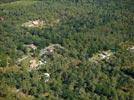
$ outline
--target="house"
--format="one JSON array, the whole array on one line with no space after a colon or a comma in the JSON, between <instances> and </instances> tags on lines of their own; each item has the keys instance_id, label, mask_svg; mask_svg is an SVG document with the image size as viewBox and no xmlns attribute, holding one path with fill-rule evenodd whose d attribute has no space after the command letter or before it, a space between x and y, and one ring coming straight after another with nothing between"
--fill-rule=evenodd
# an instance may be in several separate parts
<instances>
[{"instance_id":1,"label":"house","mask_svg":"<svg viewBox=\"0 0 134 100\"><path fill-rule=\"evenodd\" d=\"M48 53L53 53L54 52L54 48L52 47L48 48L47 49Z\"/></svg>"},{"instance_id":2,"label":"house","mask_svg":"<svg viewBox=\"0 0 134 100\"><path fill-rule=\"evenodd\" d=\"M39 20L34 20L36 21L32 21L32 24L37 25L39 25Z\"/></svg>"},{"instance_id":3,"label":"house","mask_svg":"<svg viewBox=\"0 0 134 100\"><path fill-rule=\"evenodd\" d=\"M99 53L94 54L93 57L89 58L89 61L97 63L97 62L102 60L106 60L111 59L109 58L113 55L113 51L112 53L109 49L108 51L102 51Z\"/></svg>"},{"instance_id":4,"label":"house","mask_svg":"<svg viewBox=\"0 0 134 100\"><path fill-rule=\"evenodd\" d=\"M46 48L41 50L40 52L40 56L45 55L51 55L54 51L55 48L53 46L50 46L46 47Z\"/></svg>"},{"instance_id":5,"label":"house","mask_svg":"<svg viewBox=\"0 0 134 100\"><path fill-rule=\"evenodd\" d=\"M38 65L40 65L40 66L44 64L42 61L39 61Z\"/></svg>"},{"instance_id":6,"label":"house","mask_svg":"<svg viewBox=\"0 0 134 100\"><path fill-rule=\"evenodd\" d=\"M130 49L129 47L130 52L133 52L134 54L134 47L133 45Z\"/></svg>"},{"instance_id":7,"label":"house","mask_svg":"<svg viewBox=\"0 0 134 100\"><path fill-rule=\"evenodd\" d=\"M103 52L99 54L99 56L101 60L106 59L110 59L108 58L112 55L111 51L103 51Z\"/></svg>"},{"instance_id":8,"label":"house","mask_svg":"<svg viewBox=\"0 0 134 100\"><path fill-rule=\"evenodd\" d=\"M44 73L44 76L45 80L43 81L48 82L49 81L50 75L49 73Z\"/></svg>"},{"instance_id":9,"label":"house","mask_svg":"<svg viewBox=\"0 0 134 100\"><path fill-rule=\"evenodd\" d=\"M32 24L36 26L42 26L44 23L44 21L38 20L34 20L36 21L32 21Z\"/></svg>"},{"instance_id":10,"label":"house","mask_svg":"<svg viewBox=\"0 0 134 100\"><path fill-rule=\"evenodd\" d=\"M36 50L38 48L33 44L28 44L30 45L25 45L26 47L31 49Z\"/></svg>"},{"instance_id":11,"label":"house","mask_svg":"<svg viewBox=\"0 0 134 100\"><path fill-rule=\"evenodd\" d=\"M46 61L39 61L38 64L40 65L44 65L48 62Z\"/></svg>"},{"instance_id":12,"label":"house","mask_svg":"<svg viewBox=\"0 0 134 100\"><path fill-rule=\"evenodd\" d=\"M39 27L44 25L44 21L37 19L39 20L29 21L27 22L22 24L23 27Z\"/></svg>"},{"instance_id":13,"label":"house","mask_svg":"<svg viewBox=\"0 0 134 100\"><path fill-rule=\"evenodd\" d=\"M54 51L58 49L59 50L60 50L64 51L65 49L65 48L58 44L53 44L49 45L49 46L45 48L40 51L40 56L45 55L43 54L50 55L53 53L54 53Z\"/></svg>"}]
</instances>

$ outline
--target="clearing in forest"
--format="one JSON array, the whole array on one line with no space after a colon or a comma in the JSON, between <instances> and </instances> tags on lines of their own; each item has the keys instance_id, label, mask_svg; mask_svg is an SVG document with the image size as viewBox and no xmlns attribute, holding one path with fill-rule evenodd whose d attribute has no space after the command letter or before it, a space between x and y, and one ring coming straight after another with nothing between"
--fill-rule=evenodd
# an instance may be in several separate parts
<instances>
[{"instance_id":1,"label":"clearing in forest","mask_svg":"<svg viewBox=\"0 0 134 100\"><path fill-rule=\"evenodd\" d=\"M29 21L22 24L22 27L34 28L37 27L49 26L53 26L59 23L60 21L61 20L57 19L50 21L51 22L44 20L46 21L38 19L37 20Z\"/></svg>"}]
</instances>

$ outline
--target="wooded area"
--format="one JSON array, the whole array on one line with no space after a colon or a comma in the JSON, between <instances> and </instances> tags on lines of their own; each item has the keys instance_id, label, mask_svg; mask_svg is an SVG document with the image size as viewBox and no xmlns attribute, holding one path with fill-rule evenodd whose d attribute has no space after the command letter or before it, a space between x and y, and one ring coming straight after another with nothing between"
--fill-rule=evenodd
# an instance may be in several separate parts
<instances>
[{"instance_id":1,"label":"wooded area","mask_svg":"<svg viewBox=\"0 0 134 100\"><path fill-rule=\"evenodd\" d=\"M73 100L134 100L134 28L134 13L133 0L1 0L0 3L0 100Z\"/></svg>"}]
</instances>

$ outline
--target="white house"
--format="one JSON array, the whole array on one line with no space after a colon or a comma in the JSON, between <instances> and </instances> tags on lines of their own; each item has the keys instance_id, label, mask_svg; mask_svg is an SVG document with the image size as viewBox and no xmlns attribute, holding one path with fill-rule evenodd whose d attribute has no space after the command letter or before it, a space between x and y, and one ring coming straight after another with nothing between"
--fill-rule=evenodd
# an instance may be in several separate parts
<instances>
[{"instance_id":1,"label":"white house","mask_svg":"<svg viewBox=\"0 0 134 100\"><path fill-rule=\"evenodd\" d=\"M45 81L46 82L48 82L49 81L50 75L49 73L44 73Z\"/></svg>"}]
</instances>

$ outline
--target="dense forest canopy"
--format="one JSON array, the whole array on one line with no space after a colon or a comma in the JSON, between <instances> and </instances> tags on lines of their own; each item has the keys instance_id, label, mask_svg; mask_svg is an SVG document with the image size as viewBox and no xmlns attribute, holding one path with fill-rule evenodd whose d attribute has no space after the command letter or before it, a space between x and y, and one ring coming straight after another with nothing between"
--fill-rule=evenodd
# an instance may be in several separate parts
<instances>
[{"instance_id":1,"label":"dense forest canopy","mask_svg":"<svg viewBox=\"0 0 134 100\"><path fill-rule=\"evenodd\" d=\"M134 26L134 13L133 0L0 0L0 100L47 100L133 100L134 96Z\"/></svg>"}]
</instances>

